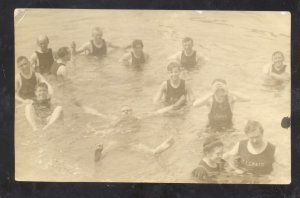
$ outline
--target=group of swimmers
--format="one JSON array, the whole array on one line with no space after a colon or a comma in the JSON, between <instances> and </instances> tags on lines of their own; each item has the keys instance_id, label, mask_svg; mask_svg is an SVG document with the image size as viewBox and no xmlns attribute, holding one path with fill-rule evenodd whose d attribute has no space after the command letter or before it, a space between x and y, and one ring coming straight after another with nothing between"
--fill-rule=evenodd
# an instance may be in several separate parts
<instances>
[{"instance_id":1,"label":"group of swimmers","mask_svg":"<svg viewBox=\"0 0 300 198\"><path fill-rule=\"evenodd\" d=\"M259 121L248 121L244 130L248 139L238 142L231 151L224 153L222 141L215 134L234 131L232 112L235 102L245 102L250 100L247 96L228 89L227 82L223 79L216 78L211 84L211 91L198 99L194 99L191 87L184 78L184 74L191 72L202 64L202 59L194 48L193 38L186 37L182 41L183 50L174 56L167 66L167 70L169 74L169 79L162 83L154 99L154 103L163 103L164 107L154 112L149 113L146 117L157 115L172 111L177 111L191 101L194 107L206 106L210 109L206 131L209 135L203 143L203 150L204 156L199 165L192 173L194 177L200 181L209 182L217 174L223 170L221 165L225 163L237 173L268 174L272 172L272 166L275 161L275 146L263 138L264 129ZM25 116L33 130L45 130L63 117L63 110L61 106L54 107L50 100L53 93L53 88L46 79L53 78L58 81L65 81L68 77L66 66L72 57L82 53L102 59L108 54L108 48L120 49L121 47L112 44L104 40L102 30L98 26L92 30L92 39L77 49L75 41L71 43L71 47L60 47L55 54L49 46L49 38L44 35L39 36L37 40L38 50L34 52L30 59L21 55L17 59L17 67L19 71L15 78L16 100L22 107L25 103ZM277 51L272 54L272 63L267 65L264 69L264 76L266 84L274 86L280 86L290 79L282 52ZM114 120L112 126L121 128L121 133L129 133L139 130L139 118L133 115L132 110L129 106L122 106L121 111L121 117L110 117L84 105L76 103L88 113ZM130 67L140 67L150 61L149 55L142 50L144 46L142 40L134 40L130 46L126 46L121 49L127 50L131 48L119 61L123 64ZM134 145L138 149L155 154L163 152L173 144L174 140L170 137L155 149L142 144ZM95 152L95 161L99 161L105 150L114 146L110 145L105 148L100 144ZM91 126L92 130L98 131Z\"/></svg>"}]
</instances>

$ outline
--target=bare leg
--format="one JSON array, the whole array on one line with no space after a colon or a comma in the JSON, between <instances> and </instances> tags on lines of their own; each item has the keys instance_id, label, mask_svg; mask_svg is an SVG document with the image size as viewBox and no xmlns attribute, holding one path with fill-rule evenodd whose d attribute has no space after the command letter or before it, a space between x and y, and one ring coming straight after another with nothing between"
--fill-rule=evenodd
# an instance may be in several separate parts
<instances>
[{"instance_id":1,"label":"bare leg","mask_svg":"<svg viewBox=\"0 0 300 198\"><path fill-rule=\"evenodd\" d=\"M50 118L48 122L43 128L43 130L45 130L57 120L62 114L62 108L63 107L59 106L58 107L57 106L51 115Z\"/></svg>"},{"instance_id":2,"label":"bare leg","mask_svg":"<svg viewBox=\"0 0 300 198\"><path fill-rule=\"evenodd\" d=\"M115 142L112 142L108 143L108 145L104 147L103 144L100 144L98 145L96 150L95 151L95 160L94 158L95 162L101 161L100 160L101 158L110 151L113 150L118 147L118 144Z\"/></svg>"},{"instance_id":3,"label":"bare leg","mask_svg":"<svg viewBox=\"0 0 300 198\"><path fill-rule=\"evenodd\" d=\"M27 120L35 132L37 129L37 128L35 120L35 115L33 111L33 107L32 104L28 104L27 106L26 104L25 111L25 116Z\"/></svg>"}]
</instances>

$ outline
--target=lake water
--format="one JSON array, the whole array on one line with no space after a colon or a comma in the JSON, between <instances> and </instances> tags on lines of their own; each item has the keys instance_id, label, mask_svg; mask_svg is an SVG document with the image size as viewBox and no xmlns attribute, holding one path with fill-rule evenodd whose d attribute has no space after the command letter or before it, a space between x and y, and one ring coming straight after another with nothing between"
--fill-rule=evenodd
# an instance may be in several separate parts
<instances>
[{"instance_id":1,"label":"lake water","mask_svg":"<svg viewBox=\"0 0 300 198\"><path fill-rule=\"evenodd\" d=\"M197 182L191 178L191 171L196 167L202 156L202 148L203 134L199 133L206 123L208 111L207 107L191 108L182 115L173 116L167 115L149 119L143 121L141 131L134 135L136 140L153 148L172 135L175 141L172 147L157 157L121 147L112 151L103 158L100 163L94 164L94 151L98 143L106 143L117 140L127 141L130 135L109 136L104 137L100 134L87 133L87 123L93 121L101 121L101 118L83 113L82 109L74 105L74 98L102 113L116 115L120 114L120 106L131 105L137 115L157 109L151 101L161 83L168 78L166 69L167 57L181 50L181 39L187 35L194 39L194 48L207 60L200 70L192 73L189 82L197 98L209 91L209 85L214 78L225 78L230 89L249 95L251 102L235 104L234 119L235 127L241 131L234 136L226 136L222 137L228 151L236 141L245 137L242 131L248 119L258 119L264 126L266 139L276 145L277 158L282 165L276 166L271 176L263 179L261 183L290 183L290 129L281 129L281 119L286 116L290 116L290 85L280 91L269 90L263 87L261 77L262 67L271 60L271 53L279 49L285 54L286 64L290 65L290 17L289 13L273 12L231 12L163 11L71 10L27 10L25 16L15 27L16 57L21 55L30 56L36 48L36 37L40 34L47 34L50 39L50 47L55 50L63 46L68 46L75 40L78 46L91 39L91 29L95 26L103 27L104 39L116 45L123 46L128 45L134 39L138 38L144 40L144 50L150 54L151 60L142 71L131 70L119 64L118 60L125 52L121 50L112 50L104 61L100 61L84 56L79 56L67 67L72 84L66 86L63 91L56 83L52 83L55 90L53 102L64 107L64 126L58 125L44 132L33 132L25 119L23 107L17 108L15 118L16 180L53 181L106 181L129 182ZM239 181L229 179L228 183L235 183ZM108 124L103 120L103 125Z\"/></svg>"}]
</instances>

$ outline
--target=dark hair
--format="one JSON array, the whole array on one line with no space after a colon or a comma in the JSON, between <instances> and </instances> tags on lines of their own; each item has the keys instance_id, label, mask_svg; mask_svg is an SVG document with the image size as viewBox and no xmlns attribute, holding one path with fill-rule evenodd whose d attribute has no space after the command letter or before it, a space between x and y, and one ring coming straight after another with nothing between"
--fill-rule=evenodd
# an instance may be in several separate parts
<instances>
[{"instance_id":1,"label":"dark hair","mask_svg":"<svg viewBox=\"0 0 300 198\"><path fill-rule=\"evenodd\" d=\"M183 43L191 41L193 44L193 39L189 37L185 37L184 39L183 37L182 43Z\"/></svg>"},{"instance_id":2,"label":"dark hair","mask_svg":"<svg viewBox=\"0 0 300 198\"><path fill-rule=\"evenodd\" d=\"M180 71L180 67L179 63L175 62L170 62L167 67L167 71L171 72L174 68L178 68Z\"/></svg>"},{"instance_id":3,"label":"dark hair","mask_svg":"<svg viewBox=\"0 0 300 198\"><path fill-rule=\"evenodd\" d=\"M280 54L283 58L284 56L283 52L279 51L275 51L274 53L273 51L272 57L278 54Z\"/></svg>"},{"instance_id":4,"label":"dark hair","mask_svg":"<svg viewBox=\"0 0 300 198\"><path fill-rule=\"evenodd\" d=\"M48 91L48 86L45 82L41 82L37 84L35 88L37 90L39 88L46 88Z\"/></svg>"},{"instance_id":5,"label":"dark hair","mask_svg":"<svg viewBox=\"0 0 300 198\"><path fill-rule=\"evenodd\" d=\"M220 139L215 135L212 135L208 137L204 140L203 147L203 151L204 153L208 153L212 151L213 149L217 147L224 146L224 145Z\"/></svg>"},{"instance_id":6,"label":"dark hair","mask_svg":"<svg viewBox=\"0 0 300 198\"><path fill-rule=\"evenodd\" d=\"M69 54L70 53L68 47L62 47L60 48L59 48L56 54L57 54L57 57L62 58Z\"/></svg>"},{"instance_id":7,"label":"dark hair","mask_svg":"<svg viewBox=\"0 0 300 198\"><path fill-rule=\"evenodd\" d=\"M256 130L257 129L259 129L262 134L264 133L264 130L260 122L252 120L249 120L246 125L244 129L245 134L247 134Z\"/></svg>"},{"instance_id":8,"label":"dark hair","mask_svg":"<svg viewBox=\"0 0 300 198\"><path fill-rule=\"evenodd\" d=\"M27 57L23 56L19 56L17 59L17 63L18 63L24 60L29 61Z\"/></svg>"},{"instance_id":9,"label":"dark hair","mask_svg":"<svg viewBox=\"0 0 300 198\"><path fill-rule=\"evenodd\" d=\"M132 44L132 48L135 48L140 45L143 47L144 46L142 40L137 39L133 41Z\"/></svg>"},{"instance_id":10,"label":"dark hair","mask_svg":"<svg viewBox=\"0 0 300 198\"><path fill-rule=\"evenodd\" d=\"M226 80L218 78L216 79L214 79L211 84L212 85L216 82L220 82L224 84L227 84Z\"/></svg>"}]
</instances>

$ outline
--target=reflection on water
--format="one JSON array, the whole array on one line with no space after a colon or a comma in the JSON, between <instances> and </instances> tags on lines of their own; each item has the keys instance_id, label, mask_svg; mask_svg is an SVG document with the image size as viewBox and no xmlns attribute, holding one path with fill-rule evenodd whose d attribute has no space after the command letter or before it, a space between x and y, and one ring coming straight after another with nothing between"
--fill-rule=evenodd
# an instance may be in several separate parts
<instances>
[{"instance_id":1,"label":"reflection on water","mask_svg":"<svg viewBox=\"0 0 300 198\"><path fill-rule=\"evenodd\" d=\"M50 39L50 46L55 50L62 46L68 46L73 40L80 44L89 40L92 26L101 26L104 31L104 38L117 45L124 46L128 44L134 39L142 39L151 59L150 63L140 70L129 69L119 64L118 59L124 54L123 50L113 50L105 60L101 61L89 57L81 56L67 66L72 82L63 88L52 81L55 90L54 103L63 105L66 123L54 127L45 132L32 132L24 117L24 111L22 107L16 109L16 178L23 180L74 181L116 181L195 182L191 177L191 172L197 165L202 155L203 134L199 133L206 123L208 111L205 107L198 109L190 108L179 115L171 114L142 121L142 130L134 136L135 140L154 148L170 136L174 136L175 144L170 149L158 156L149 155L122 147L113 150L98 163L94 164L94 151L97 144L113 141L130 141L130 137L126 135L114 136L104 136L100 133L90 133L86 123L102 121L99 117L86 114L78 106L74 105L74 99L105 114L118 115L122 105L131 105L137 115L156 109L151 100L162 81L167 78L166 65L166 58L181 49L181 40L185 35L194 38L195 47L202 56L207 58L206 64L198 71L190 74L190 83L196 96L200 96L207 92L211 81L216 77L226 79L230 88L248 95L253 101L237 104L234 110L234 126L241 131L249 118L259 119L265 128L265 137L278 147L276 151L283 165L275 166L275 171L269 178L258 179L262 183L289 182L290 168L290 130L280 128L281 118L290 114L290 87L280 90L271 90L261 86L261 73L263 65L270 61L272 51L282 50L286 57L286 62L290 63L290 25L289 16L278 13L240 12L189 12L185 11L177 12L170 11L155 13L148 11L106 11L93 11L83 10L79 13L71 10L57 10L54 15L50 10L28 10L26 15L16 27L16 56L23 55L30 56L35 49L35 40L38 34L47 34ZM220 178L220 182L233 183L244 183L256 181L252 178L242 178L228 175ZM245 135L241 132L223 138L227 150ZM105 120L102 125L107 125Z\"/></svg>"}]
</instances>

